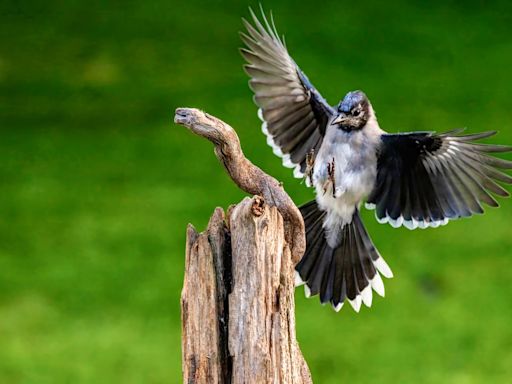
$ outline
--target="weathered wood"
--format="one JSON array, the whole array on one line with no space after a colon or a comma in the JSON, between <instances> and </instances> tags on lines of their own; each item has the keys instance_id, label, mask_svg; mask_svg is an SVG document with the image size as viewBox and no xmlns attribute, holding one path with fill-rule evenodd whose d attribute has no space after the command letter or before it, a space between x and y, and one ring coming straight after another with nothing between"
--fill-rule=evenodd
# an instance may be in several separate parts
<instances>
[{"instance_id":1,"label":"weathered wood","mask_svg":"<svg viewBox=\"0 0 512 384\"><path fill-rule=\"evenodd\" d=\"M294 308L294 268L289 247L285 241L283 219L276 207L270 207L258 196L244 200L230 211L226 227L222 210L216 209L205 232L198 234L191 225L187 232L186 271L181 301L182 309L182 326L183 374L185 383L241 383L263 383L302 384L311 383L310 373L296 340Z\"/></svg>"},{"instance_id":2,"label":"weathered wood","mask_svg":"<svg viewBox=\"0 0 512 384\"><path fill-rule=\"evenodd\" d=\"M243 190L256 196L244 199L241 203L229 209L227 222L221 209L216 209L205 232L198 234L191 225L187 232L186 268L181 301L182 317L183 381L188 384L201 383L237 384L256 383L311 384L309 370L296 341L294 306L294 266L302 256L305 248L304 224L300 212L277 180L266 174L244 157L237 134L229 125L196 109L178 108L174 121L215 143L215 153L235 183Z\"/></svg>"},{"instance_id":3,"label":"weathered wood","mask_svg":"<svg viewBox=\"0 0 512 384\"><path fill-rule=\"evenodd\" d=\"M311 379L307 366L302 356L295 337L294 296L294 270L289 248L285 242L282 216L276 208L265 205L257 211L253 208L259 204L257 198L247 198L234 208L229 219L231 234L232 264L232 292L229 297L229 322L228 341L229 351L233 361L233 383L310 383Z\"/></svg>"},{"instance_id":4,"label":"weathered wood","mask_svg":"<svg viewBox=\"0 0 512 384\"><path fill-rule=\"evenodd\" d=\"M290 246L293 262L297 263L303 255L306 245L303 219L298 209L277 180L265 173L246 158L243 153L238 136L233 128L219 119L197 109L189 108L177 108L174 119L175 123L185 126L196 134L205 138L213 143L216 156L228 172L233 181L243 190L249 194L262 196L269 205L277 207L285 221L285 237Z\"/></svg>"},{"instance_id":5,"label":"weathered wood","mask_svg":"<svg viewBox=\"0 0 512 384\"><path fill-rule=\"evenodd\" d=\"M229 244L229 236L225 225L224 214L221 208L217 208L212 216L205 232L198 234L191 224L187 229L187 238L184 282L181 299L182 333L182 369L185 383L229 383L225 380L229 375L227 343L227 297L225 260L226 254L230 253Z\"/></svg>"}]
</instances>

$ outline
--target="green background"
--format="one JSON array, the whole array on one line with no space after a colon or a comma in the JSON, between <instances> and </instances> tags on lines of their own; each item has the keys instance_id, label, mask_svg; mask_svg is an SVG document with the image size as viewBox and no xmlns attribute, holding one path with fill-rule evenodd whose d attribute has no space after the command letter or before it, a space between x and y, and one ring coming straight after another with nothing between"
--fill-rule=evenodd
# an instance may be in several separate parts
<instances>
[{"instance_id":1,"label":"green background","mask_svg":"<svg viewBox=\"0 0 512 384\"><path fill-rule=\"evenodd\" d=\"M265 143L239 55L241 19L256 2L188 1L136 2L71 1L58 3L3 1L0 6L0 383L177 383L181 381L179 299L182 282L186 223L203 229L215 206L227 207L243 198L216 160L209 143L172 124L173 110L179 106L197 106L227 121L237 129L248 158L280 180L298 205L314 196L284 168ZM364 213L365 222L378 248L394 271L395 279L385 281L387 298L375 298L373 307L355 314L349 306L338 313L319 305L317 298L306 300L301 289L297 290L297 334L316 383L508 383L512 375L512 200L502 200L502 207L475 218L454 222L444 228L412 231L377 224L369 211ZM467 125L471 132L497 128L501 133L490 142L512 143L512 6L510 2L362 2L342 0L329 2L264 1L266 9L273 9L279 31L285 34L290 53L325 97L334 105L348 90L363 89L373 102L383 128L391 132L414 130L447 130Z\"/></svg>"}]
</instances>

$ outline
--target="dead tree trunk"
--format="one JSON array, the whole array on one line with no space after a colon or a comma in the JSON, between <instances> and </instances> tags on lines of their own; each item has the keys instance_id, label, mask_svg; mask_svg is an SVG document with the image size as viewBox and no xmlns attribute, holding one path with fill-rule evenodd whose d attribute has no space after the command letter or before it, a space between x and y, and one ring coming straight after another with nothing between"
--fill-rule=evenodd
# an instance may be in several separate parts
<instances>
[{"instance_id":1,"label":"dead tree trunk","mask_svg":"<svg viewBox=\"0 0 512 384\"><path fill-rule=\"evenodd\" d=\"M182 317L182 369L185 383L268 383L299 384L312 383L309 370L296 341L294 307L294 265L301 257L305 247L304 225L299 211L277 181L252 164L243 156L237 136L233 129L221 121L195 109L177 109L175 121L215 143L215 153L237 185L247 192L258 196L247 198L230 209L226 219L222 209L217 208L211 218L207 230L199 235L190 224L187 231L186 264L184 283L181 299Z\"/></svg>"}]
</instances>

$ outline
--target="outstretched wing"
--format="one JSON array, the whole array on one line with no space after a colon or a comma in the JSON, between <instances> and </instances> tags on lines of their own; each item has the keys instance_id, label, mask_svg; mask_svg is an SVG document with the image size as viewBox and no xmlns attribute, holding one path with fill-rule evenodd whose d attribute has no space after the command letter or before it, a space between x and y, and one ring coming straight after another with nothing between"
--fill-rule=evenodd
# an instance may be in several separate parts
<instances>
[{"instance_id":1,"label":"outstretched wing","mask_svg":"<svg viewBox=\"0 0 512 384\"><path fill-rule=\"evenodd\" d=\"M275 154L282 157L284 166L294 169L294 177L303 177L307 166L306 161L307 154L313 150L316 155L321 144L326 127L334 111L315 89L287 52L286 46L277 34L273 21L271 27L262 11L264 26L257 18L251 10L254 26L243 19L248 34L241 33L241 38L248 48L242 48L241 53L248 63L244 68L251 78L249 82L250 87L255 93L254 99L259 108L258 115L263 120L262 129L267 137L268 144L272 147Z\"/></svg>"},{"instance_id":2,"label":"outstretched wing","mask_svg":"<svg viewBox=\"0 0 512 384\"><path fill-rule=\"evenodd\" d=\"M403 225L410 229L432 227L446 224L449 220L483 213L482 203L494 207L499 206L493 195L505 197L510 195L497 181L512 185L512 177L497 169L512 169L512 162L490 156L492 153L512 151L512 147L506 146L475 143L474 141L492 136L497 132L488 132L466 135L461 135L463 129L440 134L430 132L423 132L383 135L378 158L376 184L367 201L367 207L376 209L376 217L379 222L384 223L388 222L395 227Z\"/></svg>"}]
</instances>

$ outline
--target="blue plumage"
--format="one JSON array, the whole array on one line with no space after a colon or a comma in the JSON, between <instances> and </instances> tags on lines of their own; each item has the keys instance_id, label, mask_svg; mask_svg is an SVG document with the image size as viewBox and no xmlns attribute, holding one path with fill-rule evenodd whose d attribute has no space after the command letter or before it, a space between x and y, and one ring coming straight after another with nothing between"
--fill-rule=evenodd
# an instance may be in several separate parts
<instances>
[{"instance_id":1,"label":"blue plumage","mask_svg":"<svg viewBox=\"0 0 512 384\"><path fill-rule=\"evenodd\" d=\"M338 112L349 113L356 106L364 101L366 96L363 92L359 91L354 91L347 93L344 98L340 103L338 107Z\"/></svg>"}]
</instances>

